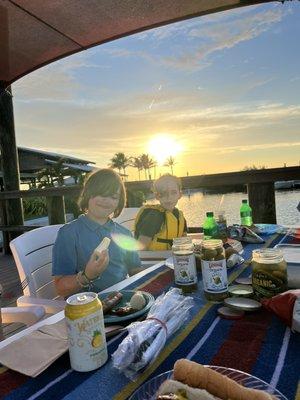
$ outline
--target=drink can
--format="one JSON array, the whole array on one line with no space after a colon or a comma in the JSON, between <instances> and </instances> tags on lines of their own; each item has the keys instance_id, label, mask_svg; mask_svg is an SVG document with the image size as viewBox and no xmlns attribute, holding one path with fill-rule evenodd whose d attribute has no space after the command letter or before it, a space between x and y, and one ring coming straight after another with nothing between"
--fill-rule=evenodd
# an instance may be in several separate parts
<instances>
[{"instance_id":1,"label":"drink can","mask_svg":"<svg viewBox=\"0 0 300 400\"><path fill-rule=\"evenodd\" d=\"M92 292L83 292L71 296L66 300L67 304L65 308L65 314L68 334L70 362L73 369L82 372L90 371L100 367L106 362L108 357L102 306L97 294Z\"/></svg>"}]
</instances>

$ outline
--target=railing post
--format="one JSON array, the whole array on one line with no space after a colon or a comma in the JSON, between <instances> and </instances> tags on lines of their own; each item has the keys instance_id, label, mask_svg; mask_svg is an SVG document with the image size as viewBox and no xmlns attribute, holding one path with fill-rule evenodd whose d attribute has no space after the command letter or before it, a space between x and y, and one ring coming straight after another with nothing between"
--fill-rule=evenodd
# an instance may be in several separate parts
<instances>
[{"instance_id":1,"label":"railing post","mask_svg":"<svg viewBox=\"0 0 300 400\"><path fill-rule=\"evenodd\" d=\"M265 223L276 224L276 218L275 195L274 182L264 182L262 183L249 183L247 186L249 203L252 209L254 223Z\"/></svg>"},{"instance_id":2,"label":"railing post","mask_svg":"<svg viewBox=\"0 0 300 400\"><path fill-rule=\"evenodd\" d=\"M64 200L64 196L53 196L51 197L47 197L48 216L49 220L49 225L62 224L66 224L65 205Z\"/></svg>"},{"instance_id":3,"label":"railing post","mask_svg":"<svg viewBox=\"0 0 300 400\"><path fill-rule=\"evenodd\" d=\"M7 225L6 205L6 201L4 200L2 201L0 201L0 221L1 225ZM9 232L5 231L2 231L3 249L4 254L8 254L10 253L9 240L10 242L9 236Z\"/></svg>"}]
</instances>

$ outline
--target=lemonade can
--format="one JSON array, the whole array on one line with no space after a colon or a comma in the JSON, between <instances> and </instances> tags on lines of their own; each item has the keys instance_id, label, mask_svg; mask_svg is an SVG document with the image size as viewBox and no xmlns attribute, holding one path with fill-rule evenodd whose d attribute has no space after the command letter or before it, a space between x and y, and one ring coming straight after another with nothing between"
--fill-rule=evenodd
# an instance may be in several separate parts
<instances>
[{"instance_id":1,"label":"lemonade can","mask_svg":"<svg viewBox=\"0 0 300 400\"><path fill-rule=\"evenodd\" d=\"M91 371L100 367L107 361L108 357L103 314L102 305L96 293L90 292L83 292L71 296L66 300L65 314L68 334L70 362L73 369L77 371L84 372Z\"/></svg>"}]
</instances>

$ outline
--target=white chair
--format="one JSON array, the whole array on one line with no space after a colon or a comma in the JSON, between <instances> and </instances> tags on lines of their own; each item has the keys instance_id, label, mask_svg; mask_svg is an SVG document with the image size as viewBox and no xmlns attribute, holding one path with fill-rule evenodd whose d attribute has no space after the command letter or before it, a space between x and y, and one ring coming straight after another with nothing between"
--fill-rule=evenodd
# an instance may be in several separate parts
<instances>
[{"instance_id":1,"label":"white chair","mask_svg":"<svg viewBox=\"0 0 300 400\"><path fill-rule=\"evenodd\" d=\"M62 225L51 225L32 230L21 235L10 242L10 246L18 271L21 282L26 282L23 291L24 295L17 299L17 306L43 306L47 313L55 313L64 309L65 301L60 300L56 292L52 274L52 249L59 230Z\"/></svg>"},{"instance_id":2,"label":"white chair","mask_svg":"<svg viewBox=\"0 0 300 400\"><path fill-rule=\"evenodd\" d=\"M124 208L121 213L117 218L114 218L114 221L125 227L131 231L134 231L134 224L135 218L139 210L139 208L131 207L133 208Z\"/></svg>"}]
</instances>

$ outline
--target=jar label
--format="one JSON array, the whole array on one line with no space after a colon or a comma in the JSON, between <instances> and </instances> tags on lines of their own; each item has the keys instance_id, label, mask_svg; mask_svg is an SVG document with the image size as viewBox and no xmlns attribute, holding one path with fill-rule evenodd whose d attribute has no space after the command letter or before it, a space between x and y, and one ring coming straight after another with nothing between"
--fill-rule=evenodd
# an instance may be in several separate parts
<instances>
[{"instance_id":1,"label":"jar label","mask_svg":"<svg viewBox=\"0 0 300 400\"><path fill-rule=\"evenodd\" d=\"M226 259L222 259L224 260L210 261L201 260L203 280L204 291L212 293L220 293L227 292L228 288L227 270L226 265Z\"/></svg>"},{"instance_id":2,"label":"jar label","mask_svg":"<svg viewBox=\"0 0 300 400\"><path fill-rule=\"evenodd\" d=\"M287 276L286 272L280 271L275 271L269 272L262 270L253 270L252 277L252 284L255 294L261 297L267 297L269 298L274 296L287 290Z\"/></svg>"},{"instance_id":3,"label":"jar label","mask_svg":"<svg viewBox=\"0 0 300 400\"><path fill-rule=\"evenodd\" d=\"M197 283L197 277L195 260L195 256L194 254L190 254L182 255L175 254L173 255L174 265L175 283L181 285L189 285Z\"/></svg>"}]
</instances>

